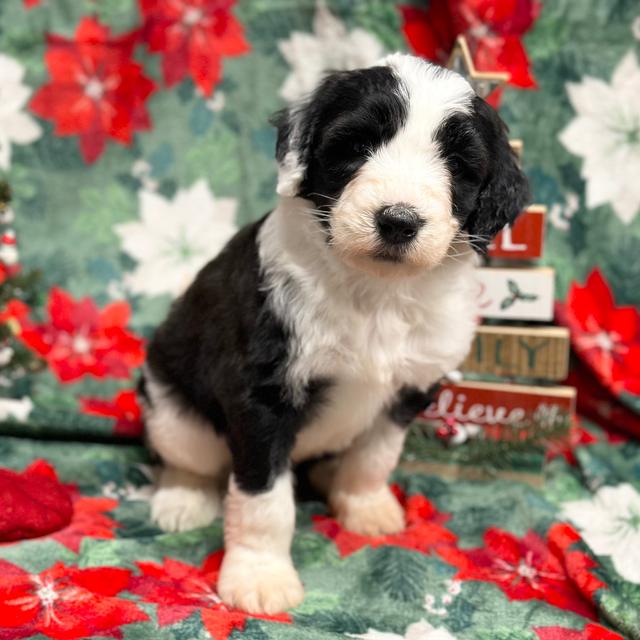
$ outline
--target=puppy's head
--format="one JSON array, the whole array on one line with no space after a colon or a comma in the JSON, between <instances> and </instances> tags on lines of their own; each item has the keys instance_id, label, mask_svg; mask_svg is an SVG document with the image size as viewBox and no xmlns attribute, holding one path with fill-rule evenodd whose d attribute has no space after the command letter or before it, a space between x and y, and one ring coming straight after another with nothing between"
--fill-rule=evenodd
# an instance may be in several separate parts
<instances>
[{"instance_id":1,"label":"puppy's head","mask_svg":"<svg viewBox=\"0 0 640 640\"><path fill-rule=\"evenodd\" d=\"M494 110L475 94L463 77L409 55L393 54L371 68L333 73L326 78L309 98L278 113L274 121L278 129L276 154L279 165L278 194L287 197L301 197L314 203L308 213L326 231L327 250L335 251L346 263L377 275L405 275L441 264L454 240L468 239L478 251L483 251L498 231L517 216L528 199L527 183L509 146L505 125Z\"/></svg>"}]
</instances>

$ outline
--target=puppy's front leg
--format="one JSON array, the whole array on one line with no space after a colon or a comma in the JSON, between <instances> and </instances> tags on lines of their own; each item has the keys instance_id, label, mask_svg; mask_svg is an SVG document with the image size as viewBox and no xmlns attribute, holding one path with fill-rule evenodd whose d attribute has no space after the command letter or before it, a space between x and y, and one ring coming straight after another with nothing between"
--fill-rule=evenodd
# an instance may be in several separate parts
<instances>
[{"instance_id":1,"label":"puppy's front leg","mask_svg":"<svg viewBox=\"0 0 640 640\"><path fill-rule=\"evenodd\" d=\"M303 599L303 587L290 558L290 547L295 525L295 512L291 472L287 470L279 475L268 488L256 493L243 490L234 475L230 477L228 494L225 506L225 554L219 580L218 590L223 602L254 614L274 614L298 605Z\"/></svg>"},{"instance_id":2,"label":"puppy's front leg","mask_svg":"<svg viewBox=\"0 0 640 640\"><path fill-rule=\"evenodd\" d=\"M426 392L412 388L404 388L389 409L378 416L372 428L360 436L340 459L329 493L329 504L339 520L345 528L363 535L373 536L397 533L405 527L404 513L388 485L389 476L396 466L401 454L408 426L418 412L429 404L435 387Z\"/></svg>"},{"instance_id":3,"label":"puppy's front leg","mask_svg":"<svg viewBox=\"0 0 640 640\"><path fill-rule=\"evenodd\" d=\"M403 529L405 525L403 511L387 484L388 477L397 464L403 446L406 430L390 420L386 415L382 415L376 421L373 428L358 438L341 458L329 494L329 504L338 519L345 528L360 534L371 536L395 533Z\"/></svg>"},{"instance_id":4,"label":"puppy's front leg","mask_svg":"<svg viewBox=\"0 0 640 640\"><path fill-rule=\"evenodd\" d=\"M282 391L278 386L275 393L266 380L251 389L244 401L246 406L232 410L229 440L233 463L224 510L225 553L218 584L219 594L225 603L255 614L271 614L281 612L299 604L303 598L303 588L290 557L290 548L295 526L295 511L290 456L295 434L295 426L299 418L298 412L282 400Z\"/></svg>"}]
</instances>

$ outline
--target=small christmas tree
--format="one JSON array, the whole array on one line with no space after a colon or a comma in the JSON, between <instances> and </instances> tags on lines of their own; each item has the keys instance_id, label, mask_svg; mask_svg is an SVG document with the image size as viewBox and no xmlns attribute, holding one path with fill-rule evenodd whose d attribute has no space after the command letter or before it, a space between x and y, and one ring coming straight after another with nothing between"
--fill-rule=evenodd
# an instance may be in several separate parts
<instances>
[{"instance_id":1,"label":"small christmas tree","mask_svg":"<svg viewBox=\"0 0 640 640\"><path fill-rule=\"evenodd\" d=\"M20 264L17 240L13 225L15 215L11 205L11 192L8 184L0 179L0 388L10 387L27 372L38 370L42 365L41 361L29 350L24 347L17 338L21 329L19 315L38 303L40 274L36 271L25 271Z\"/></svg>"}]
</instances>

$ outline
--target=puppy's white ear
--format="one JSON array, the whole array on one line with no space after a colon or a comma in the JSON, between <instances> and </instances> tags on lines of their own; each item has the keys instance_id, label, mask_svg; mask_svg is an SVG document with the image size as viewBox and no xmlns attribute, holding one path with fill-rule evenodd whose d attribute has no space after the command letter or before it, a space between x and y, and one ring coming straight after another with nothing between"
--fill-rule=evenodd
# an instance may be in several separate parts
<instances>
[{"instance_id":1,"label":"puppy's white ear","mask_svg":"<svg viewBox=\"0 0 640 640\"><path fill-rule=\"evenodd\" d=\"M278 112L271 118L271 123L277 128L276 157L278 164L278 181L276 191L280 196L291 197L298 195L305 171L305 167L301 158L300 147L300 134L298 122L300 118L301 106L285 108Z\"/></svg>"},{"instance_id":2,"label":"puppy's white ear","mask_svg":"<svg viewBox=\"0 0 640 640\"><path fill-rule=\"evenodd\" d=\"M277 194L284 197L293 197L298 195L304 175L304 168L300 163L297 151L288 151L281 160L278 161L278 178L276 190Z\"/></svg>"}]
</instances>

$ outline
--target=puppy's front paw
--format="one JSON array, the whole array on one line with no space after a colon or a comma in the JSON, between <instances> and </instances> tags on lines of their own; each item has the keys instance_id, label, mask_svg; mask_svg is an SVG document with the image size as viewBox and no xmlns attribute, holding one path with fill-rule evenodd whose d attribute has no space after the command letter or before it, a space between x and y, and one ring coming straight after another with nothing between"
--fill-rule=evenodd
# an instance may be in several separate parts
<instances>
[{"instance_id":1,"label":"puppy's front paw","mask_svg":"<svg viewBox=\"0 0 640 640\"><path fill-rule=\"evenodd\" d=\"M265 552L259 552L236 547L225 554L218 582L218 593L226 604L253 614L273 614L280 613L301 603L304 596L303 586L290 559Z\"/></svg>"},{"instance_id":2,"label":"puppy's front paw","mask_svg":"<svg viewBox=\"0 0 640 640\"><path fill-rule=\"evenodd\" d=\"M210 525L221 512L221 500L218 490L214 487L161 486L154 494L151 500L151 516L161 529L168 532L176 532L189 530Z\"/></svg>"},{"instance_id":3,"label":"puppy's front paw","mask_svg":"<svg viewBox=\"0 0 640 640\"><path fill-rule=\"evenodd\" d=\"M338 491L330 498L330 504L342 526L349 530L362 535L370 536L387 535L401 532L405 527L405 521L403 509L389 488L385 486L384 488L374 492L358 494L350 494L343 491Z\"/></svg>"}]
</instances>

